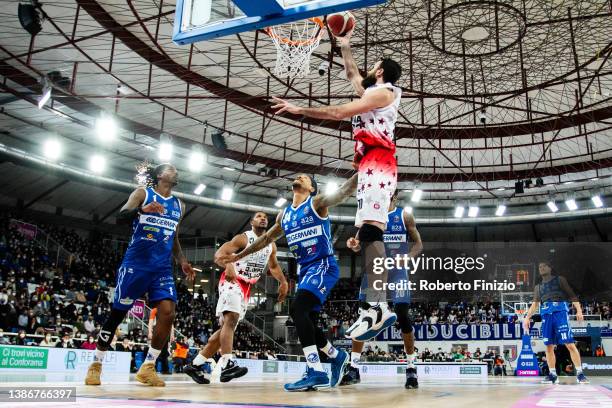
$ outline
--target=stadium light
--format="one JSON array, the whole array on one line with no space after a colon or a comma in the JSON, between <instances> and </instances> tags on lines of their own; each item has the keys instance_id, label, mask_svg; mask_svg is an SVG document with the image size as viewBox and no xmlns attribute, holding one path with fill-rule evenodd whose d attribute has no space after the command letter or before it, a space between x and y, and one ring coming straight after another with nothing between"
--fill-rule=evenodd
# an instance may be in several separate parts
<instances>
[{"instance_id":1,"label":"stadium light","mask_svg":"<svg viewBox=\"0 0 612 408\"><path fill-rule=\"evenodd\" d=\"M44 107L51 97L52 87L51 87L46 79L44 79L43 82L43 87L41 96L38 99L38 109L42 109Z\"/></svg>"},{"instance_id":2,"label":"stadium light","mask_svg":"<svg viewBox=\"0 0 612 408\"><path fill-rule=\"evenodd\" d=\"M573 211L579 208L574 198L570 199L565 200L565 204L568 209L568 210Z\"/></svg>"},{"instance_id":3,"label":"stadium light","mask_svg":"<svg viewBox=\"0 0 612 408\"><path fill-rule=\"evenodd\" d=\"M114 118L108 115L104 114L97 119L96 118L95 128L97 136L100 140L105 142L111 140L115 139L117 135L118 127L116 122Z\"/></svg>"},{"instance_id":4,"label":"stadium light","mask_svg":"<svg viewBox=\"0 0 612 408\"><path fill-rule=\"evenodd\" d=\"M335 182L331 181L326 184L325 193L326 194L332 194L338 190L338 184Z\"/></svg>"},{"instance_id":5,"label":"stadium light","mask_svg":"<svg viewBox=\"0 0 612 408\"><path fill-rule=\"evenodd\" d=\"M59 141L55 139L48 139L43 146L43 153L46 158L52 160L58 159L61 155L62 147Z\"/></svg>"},{"instance_id":6,"label":"stadium light","mask_svg":"<svg viewBox=\"0 0 612 408\"><path fill-rule=\"evenodd\" d=\"M286 204L287 201L285 197L281 196L276 200L276 202L274 204L275 206L280 208L281 207Z\"/></svg>"},{"instance_id":7,"label":"stadium light","mask_svg":"<svg viewBox=\"0 0 612 408\"><path fill-rule=\"evenodd\" d=\"M479 212L479 207L477 206L469 206L468 211L468 217L473 218L477 217L477 216Z\"/></svg>"},{"instance_id":8,"label":"stadium light","mask_svg":"<svg viewBox=\"0 0 612 408\"><path fill-rule=\"evenodd\" d=\"M191 152L189 159L189 170L194 173L199 173L202 171L205 161L205 156L200 145L194 145Z\"/></svg>"},{"instance_id":9,"label":"stadium light","mask_svg":"<svg viewBox=\"0 0 612 408\"><path fill-rule=\"evenodd\" d=\"M495 214L496 216L500 217L504 215L507 208L506 205L502 204L499 204L497 208Z\"/></svg>"},{"instance_id":10,"label":"stadium light","mask_svg":"<svg viewBox=\"0 0 612 408\"><path fill-rule=\"evenodd\" d=\"M461 206L457 206L455 209L454 216L456 218L462 218L465 210L465 207Z\"/></svg>"},{"instance_id":11,"label":"stadium light","mask_svg":"<svg viewBox=\"0 0 612 408\"><path fill-rule=\"evenodd\" d=\"M600 208L604 205L602 200L600 196L598 195L596 195L590 198L596 208Z\"/></svg>"},{"instance_id":12,"label":"stadium light","mask_svg":"<svg viewBox=\"0 0 612 408\"><path fill-rule=\"evenodd\" d=\"M551 212L555 213L559 211L559 209L555 202L551 200L551 201L548 202L547 205Z\"/></svg>"},{"instance_id":13,"label":"stadium light","mask_svg":"<svg viewBox=\"0 0 612 408\"><path fill-rule=\"evenodd\" d=\"M206 185L201 183L199 184L198 184L194 190L194 194L199 195L203 193L206 188Z\"/></svg>"},{"instance_id":14,"label":"stadium light","mask_svg":"<svg viewBox=\"0 0 612 408\"><path fill-rule=\"evenodd\" d=\"M104 172L106 168L106 160L103 156L99 155L95 155L90 158L89 165L90 170L94 173L99 174Z\"/></svg>"},{"instance_id":15,"label":"stadium light","mask_svg":"<svg viewBox=\"0 0 612 408\"><path fill-rule=\"evenodd\" d=\"M168 161L172 158L172 154L173 146L169 143L165 142L161 142L159 146L158 151L158 156L160 160L164 161Z\"/></svg>"},{"instance_id":16,"label":"stadium light","mask_svg":"<svg viewBox=\"0 0 612 408\"><path fill-rule=\"evenodd\" d=\"M421 200L423 192L421 189L415 188L412 193L411 200L411 202L417 203L418 202Z\"/></svg>"},{"instance_id":17,"label":"stadium light","mask_svg":"<svg viewBox=\"0 0 612 408\"><path fill-rule=\"evenodd\" d=\"M229 187L223 187L221 195L221 199L225 201L229 201L232 199L234 191L233 192L233 188Z\"/></svg>"}]
</instances>

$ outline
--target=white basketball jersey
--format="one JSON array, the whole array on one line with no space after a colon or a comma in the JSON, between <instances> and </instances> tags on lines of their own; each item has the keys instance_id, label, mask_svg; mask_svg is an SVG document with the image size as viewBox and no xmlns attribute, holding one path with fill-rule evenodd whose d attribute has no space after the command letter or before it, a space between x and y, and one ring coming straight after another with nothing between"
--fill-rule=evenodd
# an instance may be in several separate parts
<instances>
[{"instance_id":1,"label":"white basketball jersey","mask_svg":"<svg viewBox=\"0 0 612 408\"><path fill-rule=\"evenodd\" d=\"M394 94L394 101L389 105L382 108L378 108L354 117L352 121L354 131L360 129L364 129L377 136L387 140L393 143L393 137L395 126L398 116L398 111L400 104L402 93L400 88L396 87L389 83L373 85L364 90L364 95L375 90L382 88L387 88L392 90Z\"/></svg>"},{"instance_id":2,"label":"white basketball jersey","mask_svg":"<svg viewBox=\"0 0 612 408\"><path fill-rule=\"evenodd\" d=\"M272 252L272 244L270 244L262 249L234 263L235 270L239 279L250 284L255 284L259 279L265 270L270 256ZM250 245L259 237L251 230L244 233L247 237L248 245Z\"/></svg>"}]
</instances>

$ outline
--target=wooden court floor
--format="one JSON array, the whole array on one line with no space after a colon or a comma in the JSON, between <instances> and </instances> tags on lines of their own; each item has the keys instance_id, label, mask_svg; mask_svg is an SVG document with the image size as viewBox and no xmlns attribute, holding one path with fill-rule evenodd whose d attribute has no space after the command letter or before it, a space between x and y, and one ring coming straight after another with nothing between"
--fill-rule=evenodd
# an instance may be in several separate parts
<instances>
[{"instance_id":1,"label":"wooden court floor","mask_svg":"<svg viewBox=\"0 0 612 408\"><path fill-rule=\"evenodd\" d=\"M394 407L442 408L467 407L473 408L500 407L526 408L531 407L612 407L612 377L593 377L591 385L578 385L570 378L563 378L563 384L555 386L540 384L538 379L489 377L487 381L464 381L434 380L422 381L419 390L405 390L401 379L381 379L365 381L358 385L303 393L287 393L282 388L282 382L273 380L255 381L246 379L224 384L198 385L185 376L180 374L166 377L167 386L163 388L146 387L132 380L112 381L97 387L59 381L55 378L50 382L35 378L36 382L27 382L27 376L14 383L4 377L1 386L23 386L77 385L77 403L22 403L16 404L0 403L0 407L41 408L60 406L74 406L90 408L107 407L165 407L169 408L262 407L270 406L285 407L356 407L371 408Z\"/></svg>"}]
</instances>

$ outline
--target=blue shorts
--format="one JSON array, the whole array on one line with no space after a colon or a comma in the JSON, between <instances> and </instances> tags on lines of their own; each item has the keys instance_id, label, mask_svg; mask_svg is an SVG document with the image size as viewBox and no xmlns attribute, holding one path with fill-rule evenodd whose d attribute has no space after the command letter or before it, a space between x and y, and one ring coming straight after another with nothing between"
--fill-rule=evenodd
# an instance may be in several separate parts
<instances>
[{"instance_id":1,"label":"blue shorts","mask_svg":"<svg viewBox=\"0 0 612 408\"><path fill-rule=\"evenodd\" d=\"M410 292L407 287L406 289L396 289L387 291L387 301L395 303L410 303ZM387 282L396 284L401 283L406 286L408 285L408 273L404 270L389 270L387 278ZM359 301L366 302L366 291L368 283L367 280L367 274L363 273L359 296Z\"/></svg>"},{"instance_id":2,"label":"blue shorts","mask_svg":"<svg viewBox=\"0 0 612 408\"><path fill-rule=\"evenodd\" d=\"M113 302L113 308L120 310L129 310L133 305L134 301L140 298L147 292L149 297L149 302L153 302L161 300L168 299L177 302L176 294L176 290L173 277L172 268L165 268L157 271L136 266L121 265L118 270Z\"/></svg>"},{"instance_id":3,"label":"blue shorts","mask_svg":"<svg viewBox=\"0 0 612 408\"><path fill-rule=\"evenodd\" d=\"M568 313L565 311L559 311L549 314L543 314L542 317L541 333L543 341L545 345L553 345L573 343L575 342L568 319Z\"/></svg>"},{"instance_id":4,"label":"blue shorts","mask_svg":"<svg viewBox=\"0 0 612 408\"><path fill-rule=\"evenodd\" d=\"M298 290L302 289L310 291L318 297L320 304L314 311L319 311L322 305L326 300L339 278L339 268L335 259L332 255L305 265L301 265L300 268Z\"/></svg>"}]
</instances>

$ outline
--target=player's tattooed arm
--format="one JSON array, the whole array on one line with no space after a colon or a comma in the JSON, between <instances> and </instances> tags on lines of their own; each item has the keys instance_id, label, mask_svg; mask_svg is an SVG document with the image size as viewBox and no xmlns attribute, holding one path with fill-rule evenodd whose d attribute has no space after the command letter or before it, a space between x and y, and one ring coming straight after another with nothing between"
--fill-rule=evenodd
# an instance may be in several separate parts
<instances>
[{"instance_id":1,"label":"player's tattooed arm","mask_svg":"<svg viewBox=\"0 0 612 408\"><path fill-rule=\"evenodd\" d=\"M413 258L418 256L423 250L423 245L421 237L419 232L416 226L416 222L413 214L410 214L406 212L403 214L405 226L406 224L408 234L410 238L412 244L410 252L408 255Z\"/></svg>"},{"instance_id":2,"label":"player's tattooed arm","mask_svg":"<svg viewBox=\"0 0 612 408\"><path fill-rule=\"evenodd\" d=\"M568 299L576 310L576 319L579 321L583 321L584 319L582 308L578 298L566 278L560 275L559 279L559 283L561 288L565 293L568 297Z\"/></svg>"},{"instance_id":3,"label":"player's tattooed arm","mask_svg":"<svg viewBox=\"0 0 612 408\"><path fill-rule=\"evenodd\" d=\"M227 262L234 262L260 250L264 248L268 245L274 242L284 235L284 232L281 225L281 222L283 211L278 214L275 224L264 234L259 237L249 246L243 249L241 252L223 257L222 261Z\"/></svg>"},{"instance_id":4,"label":"player's tattooed arm","mask_svg":"<svg viewBox=\"0 0 612 408\"><path fill-rule=\"evenodd\" d=\"M175 259L180 266L187 279L191 281L195 278L195 272L192 266L184 255L180 244L179 237L179 225L177 225L174 238L172 252ZM180 202L181 208L181 214L185 214L185 206L183 202Z\"/></svg>"},{"instance_id":5,"label":"player's tattooed arm","mask_svg":"<svg viewBox=\"0 0 612 408\"><path fill-rule=\"evenodd\" d=\"M530 320L534 313L538 310L540 303L539 289L539 285L535 285L534 292L533 301L524 318L523 323L523 327L524 329L528 334L530 325Z\"/></svg>"},{"instance_id":6,"label":"player's tattooed arm","mask_svg":"<svg viewBox=\"0 0 612 408\"><path fill-rule=\"evenodd\" d=\"M323 217L326 217L328 208L338 205L354 194L357 189L358 179L358 173L356 173L345 182L340 187L336 192L329 194L321 194L316 196L313 200L313 204L318 214Z\"/></svg>"},{"instance_id":7,"label":"player's tattooed arm","mask_svg":"<svg viewBox=\"0 0 612 408\"><path fill-rule=\"evenodd\" d=\"M274 242L272 245L272 252L270 256L269 263L269 270L271 275L279 282L278 295L278 302L281 303L285 300L288 292L288 283L286 278L278 262L277 257L277 247Z\"/></svg>"},{"instance_id":8,"label":"player's tattooed arm","mask_svg":"<svg viewBox=\"0 0 612 408\"><path fill-rule=\"evenodd\" d=\"M284 112L320 119L336 120L340 120L353 117L353 116L365 113L375 109L390 105L394 99L394 94L386 88L383 88L364 94L361 98L345 104L310 108L299 107L285 100L273 96L273 99L276 104L271 107L276 110L275 114L280 114Z\"/></svg>"},{"instance_id":9,"label":"player's tattooed arm","mask_svg":"<svg viewBox=\"0 0 612 408\"><path fill-rule=\"evenodd\" d=\"M350 39L354 30L351 30L341 37L335 37L340 46L347 78L351 83L357 95L361 96L365 91L362 84L363 77L360 73L350 47Z\"/></svg>"}]
</instances>

